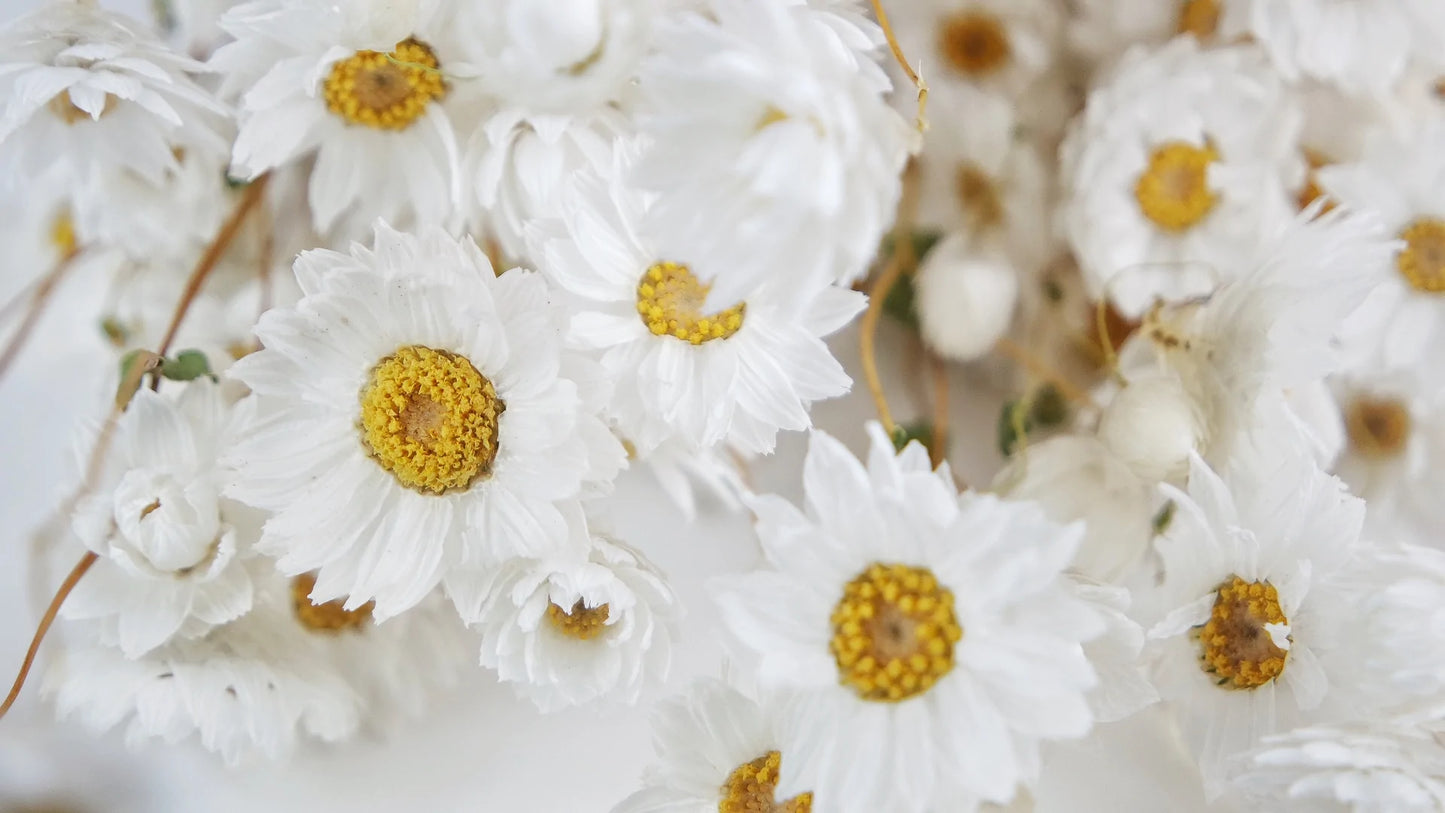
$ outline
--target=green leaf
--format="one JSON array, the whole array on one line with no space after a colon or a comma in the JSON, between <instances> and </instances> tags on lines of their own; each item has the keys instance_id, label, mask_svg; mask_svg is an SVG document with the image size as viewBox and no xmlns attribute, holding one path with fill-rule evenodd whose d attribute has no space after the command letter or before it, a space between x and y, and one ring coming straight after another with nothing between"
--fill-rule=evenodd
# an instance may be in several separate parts
<instances>
[{"instance_id":1,"label":"green leaf","mask_svg":"<svg viewBox=\"0 0 1445 813\"><path fill-rule=\"evenodd\" d=\"M107 340L117 347L121 347L125 345L129 337L129 332L117 317L109 316L102 319L100 327Z\"/></svg>"},{"instance_id":2,"label":"green leaf","mask_svg":"<svg viewBox=\"0 0 1445 813\"><path fill-rule=\"evenodd\" d=\"M190 381L204 375L210 375L214 378L207 358L201 351L193 349L181 350L173 359L166 359L161 363L160 374L168 380L183 381Z\"/></svg>"},{"instance_id":3,"label":"green leaf","mask_svg":"<svg viewBox=\"0 0 1445 813\"><path fill-rule=\"evenodd\" d=\"M139 387L142 379L146 373L159 367L165 361L156 354L144 349L136 349L125 354L120 360L120 382L117 392L115 402L118 407L124 408Z\"/></svg>"},{"instance_id":4,"label":"green leaf","mask_svg":"<svg viewBox=\"0 0 1445 813\"><path fill-rule=\"evenodd\" d=\"M1045 384L1033 393L1029 415L1030 423L1040 428L1049 428L1061 425L1068 419L1070 412L1068 401L1053 384Z\"/></svg>"},{"instance_id":5,"label":"green leaf","mask_svg":"<svg viewBox=\"0 0 1445 813\"><path fill-rule=\"evenodd\" d=\"M1165 504L1155 516L1152 521L1152 527L1155 535L1163 534L1171 524L1176 511L1176 504L1173 500L1169 500Z\"/></svg>"},{"instance_id":6,"label":"green leaf","mask_svg":"<svg viewBox=\"0 0 1445 813\"><path fill-rule=\"evenodd\" d=\"M1025 399L1014 399L1004 404L999 417L997 428L998 448L1004 457L1012 456L1022 437L1024 440L1034 427L1031 409L1024 403Z\"/></svg>"},{"instance_id":7,"label":"green leaf","mask_svg":"<svg viewBox=\"0 0 1445 813\"><path fill-rule=\"evenodd\" d=\"M911 329L917 331L920 327L918 318L915 308L915 294L912 278L904 274L895 282L884 301L883 308L884 313Z\"/></svg>"},{"instance_id":8,"label":"green leaf","mask_svg":"<svg viewBox=\"0 0 1445 813\"><path fill-rule=\"evenodd\" d=\"M934 437L932 423L922 420L896 426L892 436L892 440L896 450L901 452L908 443L915 440L922 444L926 448L931 449Z\"/></svg>"},{"instance_id":9,"label":"green leaf","mask_svg":"<svg viewBox=\"0 0 1445 813\"><path fill-rule=\"evenodd\" d=\"M910 240L912 244L915 259L920 262L942 238L943 232L936 229L915 229L910 235ZM894 242L892 232L884 236L881 253L885 256L891 256L894 248Z\"/></svg>"}]
</instances>

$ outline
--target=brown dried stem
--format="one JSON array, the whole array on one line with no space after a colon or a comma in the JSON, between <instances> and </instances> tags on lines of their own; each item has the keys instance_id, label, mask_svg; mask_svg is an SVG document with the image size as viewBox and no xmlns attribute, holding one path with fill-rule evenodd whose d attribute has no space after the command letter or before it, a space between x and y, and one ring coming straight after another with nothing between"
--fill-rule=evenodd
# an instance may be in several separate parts
<instances>
[{"instance_id":1,"label":"brown dried stem","mask_svg":"<svg viewBox=\"0 0 1445 813\"><path fill-rule=\"evenodd\" d=\"M25 345L44 312L45 306L67 271L72 267L79 252L74 250L62 257L51 270L36 284L23 320L13 336L0 355L0 380L4 377L13 362Z\"/></svg>"},{"instance_id":2,"label":"brown dried stem","mask_svg":"<svg viewBox=\"0 0 1445 813\"><path fill-rule=\"evenodd\" d=\"M62 604L97 559L97 554L88 551L76 564L57 591L41 620L37 628L18 674L9 693L0 709L1 720L16 701L32 667L39 648L55 619Z\"/></svg>"},{"instance_id":3,"label":"brown dried stem","mask_svg":"<svg viewBox=\"0 0 1445 813\"><path fill-rule=\"evenodd\" d=\"M939 467L947 458L949 439L949 422L950 400L948 370L946 362L935 353L929 352L927 358L932 380L933 398L932 431L932 443L929 449L931 465L935 468Z\"/></svg>"}]
</instances>

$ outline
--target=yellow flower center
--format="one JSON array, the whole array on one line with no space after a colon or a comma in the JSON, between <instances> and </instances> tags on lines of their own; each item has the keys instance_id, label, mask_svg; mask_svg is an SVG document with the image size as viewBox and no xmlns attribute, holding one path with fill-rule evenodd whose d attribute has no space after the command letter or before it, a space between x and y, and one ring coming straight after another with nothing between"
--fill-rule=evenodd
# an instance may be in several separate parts
<instances>
[{"instance_id":1,"label":"yellow flower center","mask_svg":"<svg viewBox=\"0 0 1445 813\"><path fill-rule=\"evenodd\" d=\"M328 109L353 124L359 124L378 129L403 130L424 114L429 102L442 97L447 91L436 56L428 45L411 38L399 42L391 53L363 50L333 64L329 75L324 84L324 94Z\"/></svg>"},{"instance_id":2,"label":"yellow flower center","mask_svg":"<svg viewBox=\"0 0 1445 813\"><path fill-rule=\"evenodd\" d=\"M979 10L967 10L952 15L943 21L939 29L937 46L946 63L955 71L971 78L982 78L994 73L1006 65L1011 58L1011 47L1004 24L994 14Z\"/></svg>"},{"instance_id":3,"label":"yellow flower center","mask_svg":"<svg viewBox=\"0 0 1445 813\"><path fill-rule=\"evenodd\" d=\"M1400 236L1406 243L1406 247L1396 258L1398 269L1412 287L1419 291L1429 293L1445 293L1445 220L1434 218L1423 218L1413 222L1401 232Z\"/></svg>"},{"instance_id":4,"label":"yellow flower center","mask_svg":"<svg viewBox=\"0 0 1445 813\"><path fill-rule=\"evenodd\" d=\"M506 405L499 399L490 380L480 374L467 358L449 352L420 346L404 346L376 364L360 394L360 426L364 444L374 460L404 486L424 493L439 494L468 488L478 479L487 477L498 452L498 424Z\"/></svg>"},{"instance_id":5,"label":"yellow flower center","mask_svg":"<svg viewBox=\"0 0 1445 813\"><path fill-rule=\"evenodd\" d=\"M784 801L775 801L775 790L779 775L781 756L779 751L771 751L766 754L739 766L731 772L721 788L721 799L718 806L719 813L812 813L812 792L805 792Z\"/></svg>"},{"instance_id":6,"label":"yellow flower center","mask_svg":"<svg viewBox=\"0 0 1445 813\"><path fill-rule=\"evenodd\" d=\"M975 164L966 163L958 167L955 176L955 191L966 217L975 228L988 228L1001 224L1004 219L1004 208L999 189L992 178Z\"/></svg>"},{"instance_id":7,"label":"yellow flower center","mask_svg":"<svg viewBox=\"0 0 1445 813\"><path fill-rule=\"evenodd\" d=\"M554 603L549 604L546 615L548 621L564 636L579 640L592 640L603 633L609 616L609 606L605 603L595 607L586 607L580 598L569 611Z\"/></svg>"},{"instance_id":8,"label":"yellow flower center","mask_svg":"<svg viewBox=\"0 0 1445 813\"><path fill-rule=\"evenodd\" d=\"M75 105L68 90L56 95L50 99L46 106L67 125L73 125L81 121L93 120L91 114ZM107 92L99 118L103 118L113 110L119 98Z\"/></svg>"},{"instance_id":9,"label":"yellow flower center","mask_svg":"<svg viewBox=\"0 0 1445 813\"><path fill-rule=\"evenodd\" d=\"M1251 689L1260 687L1280 676L1285 669L1287 651L1276 645L1265 627L1269 624L1287 624L1275 587L1268 582L1246 582L1237 576L1233 576L1218 588L1210 619L1198 632L1202 655L1202 668L1215 676L1220 686L1235 689Z\"/></svg>"},{"instance_id":10,"label":"yellow flower center","mask_svg":"<svg viewBox=\"0 0 1445 813\"><path fill-rule=\"evenodd\" d=\"M1362 456L1373 458L1389 458L1397 455L1404 450L1412 429L1412 418L1406 406L1397 400L1367 397L1358 397L1351 402L1346 411L1346 426L1351 448Z\"/></svg>"},{"instance_id":11,"label":"yellow flower center","mask_svg":"<svg viewBox=\"0 0 1445 813\"><path fill-rule=\"evenodd\" d=\"M1166 231L1183 231L1197 224L1209 214L1217 202L1217 197L1207 186L1207 167L1219 158L1218 152L1211 146L1200 148L1184 142L1169 142L1155 149L1145 170L1137 181L1135 195L1143 213L1147 218Z\"/></svg>"},{"instance_id":12,"label":"yellow flower center","mask_svg":"<svg viewBox=\"0 0 1445 813\"><path fill-rule=\"evenodd\" d=\"M1198 39L1203 40L1214 35L1217 29L1221 12L1219 0L1184 0L1180 10L1178 33L1194 35Z\"/></svg>"},{"instance_id":13,"label":"yellow flower center","mask_svg":"<svg viewBox=\"0 0 1445 813\"><path fill-rule=\"evenodd\" d=\"M78 243L73 220L68 211L62 211L51 222L48 240L62 258L72 257L78 250Z\"/></svg>"},{"instance_id":14,"label":"yellow flower center","mask_svg":"<svg viewBox=\"0 0 1445 813\"><path fill-rule=\"evenodd\" d=\"M897 702L924 693L954 667L953 647L963 636L954 612L952 591L940 586L930 570L899 564L873 564L845 586L843 596L830 616L834 634L829 647L839 668L841 682L852 687L863 700Z\"/></svg>"},{"instance_id":15,"label":"yellow flower center","mask_svg":"<svg viewBox=\"0 0 1445 813\"><path fill-rule=\"evenodd\" d=\"M291 585L293 606L298 622L310 631L335 634L345 630L355 629L370 621L373 603L369 602L354 610L345 610L343 601L336 600L314 605L309 596L315 584L315 577L311 574L303 574L293 578Z\"/></svg>"},{"instance_id":16,"label":"yellow flower center","mask_svg":"<svg viewBox=\"0 0 1445 813\"><path fill-rule=\"evenodd\" d=\"M685 265L664 261L652 265L644 273L637 287L637 308L642 320L653 335L670 335L695 345L712 340L729 338L741 329L745 313L745 303L740 303L717 313L705 314L701 311L710 287L699 282Z\"/></svg>"}]
</instances>

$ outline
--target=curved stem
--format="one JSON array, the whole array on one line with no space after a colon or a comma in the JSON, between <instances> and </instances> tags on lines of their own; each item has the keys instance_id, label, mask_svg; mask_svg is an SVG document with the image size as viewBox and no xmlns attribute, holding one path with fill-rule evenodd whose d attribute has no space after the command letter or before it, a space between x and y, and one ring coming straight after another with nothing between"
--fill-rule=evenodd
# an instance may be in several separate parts
<instances>
[{"instance_id":1,"label":"curved stem","mask_svg":"<svg viewBox=\"0 0 1445 813\"><path fill-rule=\"evenodd\" d=\"M10 366L25 345L44 312L45 306L67 270L71 267L78 252L72 252L61 258L50 272L37 283L23 320L13 336L0 355L0 380L4 377Z\"/></svg>"},{"instance_id":2,"label":"curved stem","mask_svg":"<svg viewBox=\"0 0 1445 813\"><path fill-rule=\"evenodd\" d=\"M4 717L19 696L34 662L38 650L54 621L61 606L82 578L99 557L93 552L87 552L72 569L57 591L38 626L20 669L10 691L3 704L0 704L0 718Z\"/></svg>"},{"instance_id":3,"label":"curved stem","mask_svg":"<svg viewBox=\"0 0 1445 813\"><path fill-rule=\"evenodd\" d=\"M932 436L933 442L929 449L931 463L936 470L948 457L950 396L947 363L935 353L929 352L927 358L931 374L933 393Z\"/></svg>"},{"instance_id":4,"label":"curved stem","mask_svg":"<svg viewBox=\"0 0 1445 813\"><path fill-rule=\"evenodd\" d=\"M927 122L925 117L928 92L928 85L911 66L895 36L885 11L880 0L869 0L894 59L917 90L918 107L915 127L921 133L927 131Z\"/></svg>"},{"instance_id":5,"label":"curved stem","mask_svg":"<svg viewBox=\"0 0 1445 813\"><path fill-rule=\"evenodd\" d=\"M1090 395L1051 369L1048 365L1005 335L994 345L998 351L1023 367L1037 378L1053 385L1061 394L1081 407L1093 408L1097 406Z\"/></svg>"},{"instance_id":6,"label":"curved stem","mask_svg":"<svg viewBox=\"0 0 1445 813\"><path fill-rule=\"evenodd\" d=\"M866 384L873 399L885 431L892 437L896 428L879 376L876 359L876 334L884 302L892 289L904 272L904 264L896 251L870 290L868 306L862 318L860 329L860 360Z\"/></svg>"}]
</instances>

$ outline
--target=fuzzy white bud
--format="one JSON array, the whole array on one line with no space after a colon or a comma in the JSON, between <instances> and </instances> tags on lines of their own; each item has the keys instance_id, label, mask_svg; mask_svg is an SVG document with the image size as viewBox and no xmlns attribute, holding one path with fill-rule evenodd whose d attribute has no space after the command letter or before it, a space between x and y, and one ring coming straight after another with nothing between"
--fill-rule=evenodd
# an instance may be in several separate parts
<instances>
[{"instance_id":1,"label":"fuzzy white bud","mask_svg":"<svg viewBox=\"0 0 1445 813\"><path fill-rule=\"evenodd\" d=\"M1194 403L1177 379L1167 376L1155 376L1132 381L1117 394L1103 411L1097 435L1109 450L1143 479L1155 482L1180 478L1187 472L1190 453L1197 449L1203 438L1203 425Z\"/></svg>"},{"instance_id":2,"label":"fuzzy white bud","mask_svg":"<svg viewBox=\"0 0 1445 813\"><path fill-rule=\"evenodd\" d=\"M1018 272L1005 258L996 254L971 250L964 236L955 234L943 238L929 253L917 272L915 304L924 338L931 347L943 356L956 361L974 360L986 354L1010 326L1019 292Z\"/></svg>"}]
</instances>

